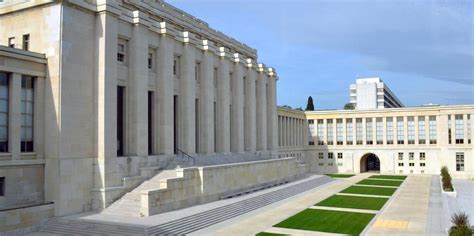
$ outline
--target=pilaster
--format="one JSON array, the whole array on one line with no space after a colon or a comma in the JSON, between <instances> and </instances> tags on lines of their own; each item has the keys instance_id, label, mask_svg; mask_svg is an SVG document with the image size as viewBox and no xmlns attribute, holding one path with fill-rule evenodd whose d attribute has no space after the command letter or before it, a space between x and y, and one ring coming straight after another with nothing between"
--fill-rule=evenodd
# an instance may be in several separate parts
<instances>
[{"instance_id":1,"label":"pilaster","mask_svg":"<svg viewBox=\"0 0 474 236\"><path fill-rule=\"evenodd\" d=\"M13 73L9 82L10 86L9 87L9 127L8 131L9 137L9 151L13 160L21 158L20 154L21 148L20 150L21 136L21 118L20 120L21 115L20 111L21 103L21 85L22 75L17 73Z\"/></svg>"},{"instance_id":2,"label":"pilaster","mask_svg":"<svg viewBox=\"0 0 474 236\"><path fill-rule=\"evenodd\" d=\"M213 82L214 74L214 57L213 53L207 50L203 50L203 56L201 66L202 74L201 72L200 84L199 91L200 89L199 108L200 106L199 115L199 119L200 133L199 143L200 147L199 149L202 153L209 154L215 152L214 147L214 106L213 108L214 100L214 86Z\"/></svg>"},{"instance_id":3,"label":"pilaster","mask_svg":"<svg viewBox=\"0 0 474 236\"><path fill-rule=\"evenodd\" d=\"M259 63L259 72L257 82L257 149L261 151L267 151L267 105L266 86L267 80L264 70L263 65Z\"/></svg>"},{"instance_id":4,"label":"pilaster","mask_svg":"<svg viewBox=\"0 0 474 236\"><path fill-rule=\"evenodd\" d=\"M256 125L257 120L256 109L256 72L253 67L252 59L247 59L247 71L246 75L245 88L246 92L245 97L245 148L246 151L255 152L256 150L256 140L257 136Z\"/></svg>"},{"instance_id":5,"label":"pilaster","mask_svg":"<svg viewBox=\"0 0 474 236\"><path fill-rule=\"evenodd\" d=\"M230 100L229 95L230 90L229 89L229 63L226 58L226 52L225 48L220 48L219 69L218 67L217 98L216 103L217 109L217 138L216 142L217 148L216 152L230 152L230 113L229 104Z\"/></svg>"},{"instance_id":6,"label":"pilaster","mask_svg":"<svg viewBox=\"0 0 474 236\"><path fill-rule=\"evenodd\" d=\"M244 116L243 112L244 107L243 88L243 67L240 63L239 55L235 54L233 66L233 78L231 78L232 88L232 111L231 138L231 152L244 152Z\"/></svg>"},{"instance_id":7,"label":"pilaster","mask_svg":"<svg viewBox=\"0 0 474 236\"><path fill-rule=\"evenodd\" d=\"M267 93L267 121L268 129L267 127L268 139L268 150L276 150L278 145L277 144L278 133L277 120L277 104L276 89L276 85L277 79L276 74L273 68L269 68L268 78ZM295 135L295 146L297 142ZM295 123L296 126L296 120Z\"/></svg>"},{"instance_id":8,"label":"pilaster","mask_svg":"<svg viewBox=\"0 0 474 236\"><path fill-rule=\"evenodd\" d=\"M195 130L196 126L195 121L195 75L194 71L196 62L194 48L190 43L183 43L183 52L181 68L180 67L181 73L179 85L180 86L179 107L180 112L179 119L179 128L180 145L178 148L188 153L195 153Z\"/></svg>"}]
</instances>

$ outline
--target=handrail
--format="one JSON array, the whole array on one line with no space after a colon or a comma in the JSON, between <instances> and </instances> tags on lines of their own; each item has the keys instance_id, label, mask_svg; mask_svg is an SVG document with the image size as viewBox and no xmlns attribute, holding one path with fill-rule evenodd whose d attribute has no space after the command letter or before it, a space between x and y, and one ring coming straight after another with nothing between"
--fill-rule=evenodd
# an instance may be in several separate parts
<instances>
[{"instance_id":1,"label":"handrail","mask_svg":"<svg viewBox=\"0 0 474 236\"><path fill-rule=\"evenodd\" d=\"M195 166L195 157L193 157L182 150L178 148L175 149L177 149L177 153L179 154L181 153L183 159L185 155L186 156L188 161L188 165L191 158L193 161L193 166Z\"/></svg>"}]
</instances>

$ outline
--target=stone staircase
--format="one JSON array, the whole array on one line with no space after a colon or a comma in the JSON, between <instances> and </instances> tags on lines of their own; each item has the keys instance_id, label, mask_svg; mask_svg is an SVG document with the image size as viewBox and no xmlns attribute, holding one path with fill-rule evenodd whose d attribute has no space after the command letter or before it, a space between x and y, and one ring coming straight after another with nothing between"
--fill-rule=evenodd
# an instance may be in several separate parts
<instances>
[{"instance_id":1,"label":"stone staircase","mask_svg":"<svg viewBox=\"0 0 474 236\"><path fill-rule=\"evenodd\" d=\"M96 222L81 220L70 220L63 218L52 218L47 221L48 222L39 228L38 232L43 233L59 235L146 235L145 227L138 226L134 225L117 224L113 224L101 222Z\"/></svg>"}]
</instances>

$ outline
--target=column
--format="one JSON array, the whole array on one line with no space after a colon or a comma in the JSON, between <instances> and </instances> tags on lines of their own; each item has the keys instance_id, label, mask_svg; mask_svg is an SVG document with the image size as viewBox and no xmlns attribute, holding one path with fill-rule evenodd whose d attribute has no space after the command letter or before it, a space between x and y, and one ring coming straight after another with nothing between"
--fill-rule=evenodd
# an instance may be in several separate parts
<instances>
[{"instance_id":1,"label":"column","mask_svg":"<svg viewBox=\"0 0 474 236\"><path fill-rule=\"evenodd\" d=\"M415 136L415 145L417 145L418 147L419 143L419 117L418 115L414 115L414 122L415 134L414 138Z\"/></svg>"},{"instance_id":2,"label":"column","mask_svg":"<svg viewBox=\"0 0 474 236\"><path fill-rule=\"evenodd\" d=\"M157 137L158 147L157 153L162 154L174 154L174 121L173 116L174 110L173 103L174 79L173 72L174 50L174 40L171 35L166 34L162 34L159 43L159 48L157 53L158 69L157 74L158 74L156 86L157 86L155 98L157 106L155 110L155 116L158 120L158 133Z\"/></svg>"},{"instance_id":3,"label":"column","mask_svg":"<svg viewBox=\"0 0 474 236\"><path fill-rule=\"evenodd\" d=\"M205 50L203 52L203 56L201 66L200 90L199 107L199 120L200 134L199 143L200 147L199 150L203 153L207 154L214 153L214 86L213 82L214 74L214 56L212 52Z\"/></svg>"},{"instance_id":4,"label":"column","mask_svg":"<svg viewBox=\"0 0 474 236\"><path fill-rule=\"evenodd\" d=\"M268 150L276 150L277 148L278 127L277 126L277 110L276 83L278 78L273 74L275 73L271 67L270 76L267 77L268 82L267 87L267 122L268 144Z\"/></svg>"},{"instance_id":5,"label":"column","mask_svg":"<svg viewBox=\"0 0 474 236\"><path fill-rule=\"evenodd\" d=\"M342 117L342 122L343 128L342 132L344 133L342 135L343 139L343 146L346 146L347 144L347 121L345 117L343 119ZM336 137L337 139L337 135L336 133Z\"/></svg>"},{"instance_id":6,"label":"column","mask_svg":"<svg viewBox=\"0 0 474 236\"><path fill-rule=\"evenodd\" d=\"M387 117L382 117L383 129L383 144L386 145L387 145L387 134L386 136L387 132ZM391 124L393 125L393 123ZM393 128L393 126L391 127Z\"/></svg>"},{"instance_id":7,"label":"column","mask_svg":"<svg viewBox=\"0 0 474 236\"><path fill-rule=\"evenodd\" d=\"M256 125L257 120L256 113L256 88L255 84L256 80L256 71L254 70L252 61L248 58L247 69L247 74L245 83L246 90L247 92L245 96L245 139L245 150L253 152L256 151L256 140L257 136Z\"/></svg>"},{"instance_id":8,"label":"column","mask_svg":"<svg viewBox=\"0 0 474 236\"><path fill-rule=\"evenodd\" d=\"M367 132L366 118L364 118L366 117L362 118L362 125L363 133L362 131L363 138L362 136L363 144L361 145L366 145L367 143L366 144L367 139L366 130Z\"/></svg>"},{"instance_id":9,"label":"column","mask_svg":"<svg viewBox=\"0 0 474 236\"><path fill-rule=\"evenodd\" d=\"M243 88L243 67L238 60L232 65L234 66L233 73L233 78L231 78L232 88L232 111L231 137L231 152L244 152L244 116L243 111L244 107Z\"/></svg>"},{"instance_id":10,"label":"column","mask_svg":"<svg viewBox=\"0 0 474 236\"><path fill-rule=\"evenodd\" d=\"M281 119L282 125L282 144L281 146L286 148L287 144L287 138L286 134L287 136L286 127L286 117L284 116L282 116L282 121Z\"/></svg>"},{"instance_id":11,"label":"column","mask_svg":"<svg viewBox=\"0 0 474 236\"><path fill-rule=\"evenodd\" d=\"M267 111L266 104L267 106L266 86L266 82L267 84L266 77L262 65L259 65L260 73L258 74L257 85L257 149L261 151L267 151Z\"/></svg>"},{"instance_id":12,"label":"column","mask_svg":"<svg viewBox=\"0 0 474 236\"><path fill-rule=\"evenodd\" d=\"M13 73L10 81L9 92L9 125L8 129L9 139L8 144L9 142L9 151L12 156L12 159L20 159L21 151L20 147L21 139L21 113L20 109L21 105L21 85L22 75L17 73Z\"/></svg>"},{"instance_id":13,"label":"column","mask_svg":"<svg viewBox=\"0 0 474 236\"><path fill-rule=\"evenodd\" d=\"M283 146L282 145L282 117L280 116L278 116L278 120L279 130L280 131L279 134L279 147Z\"/></svg>"},{"instance_id":14,"label":"column","mask_svg":"<svg viewBox=\"0 0 474 236\"><path fill-rule=\"evenodd\" d=\"M127 109L129 120L129 131L128 135L129 147L128 151L129 155L146 156L148 155L148 125L147 106L148 102L147 98L148 94L148 70L147 66L148 50L148 29L143 25L139 23L133 25L132 34L132 38L129 43L129 48L130 60L128 60L129 64L128 109Z\"/></svg>"},{"instance_id":15,"label":"column","mask_svg":"<svg viewBox=\"0 0 474 236\"><path fill-rule=\"evenodd\" d=\"M309 141L308 139L309 135L309 125L307 119L304 119L303 122L303 147L307 146ZM317 143L314 144L317 145Z\"/></svg>"},{"instance_id":16,"label":"column","mask_svg":"<svg viewBox=\"0 0 474 236\"><path fill-rule=\"evenodd\" d=\"M219 59L218 77L217 100L217 110L217 137L216 143L218 152L230 152L230 128L229 121L230 117L229 104L229 67L227 59L224 52L222 52L223 48L221 48L221 55Z\"/></svg>"},{"instance_id":17,"label":"column","mask_svg":"<svg viewBox=\"0 0 474 236\"><path fill-rule=\"evenodd\" d=\"M180 113L179 118L179 136L180 140L178 148L190 154L195 152L195 130L196 126L195 121L195 70L195 66L196 62L195 57L195 46L189 43L183 43L183 53L181 61L181 73L179 85L180 86L179 105L179 109Z\"/></svg>"}]
</instances>

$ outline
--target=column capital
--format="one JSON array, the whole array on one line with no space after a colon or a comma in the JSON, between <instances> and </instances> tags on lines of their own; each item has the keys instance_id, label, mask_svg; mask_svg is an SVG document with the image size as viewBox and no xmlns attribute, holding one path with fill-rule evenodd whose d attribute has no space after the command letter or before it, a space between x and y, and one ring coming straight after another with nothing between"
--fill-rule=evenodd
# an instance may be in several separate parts
<instances>
[{"instance_id":1,"label":"column capital","mask_svg":"<svg viewBox=\"0 0 474 236\"><path fill-rule=\"evenodd\" d=\"M117 2L113 1L104 1L106 0L98 2L97 3L97 12L100 14L110 14L116 17L120 16L121 14L121 10L120 10L118 5Z\"/></svg>"},{"instance_id":2,"label":"column capital","mask_svg":"<svg viewBox=\"0 0 474 236\"><path fill-rule=\"evenodd\" d=\"M140 25L149 28L151 25L150 21L148 19L148 14L138 10L136 10L132 12L133 17L132 19L132 23L136 25Z\"/></svg>"}]
</instances>

